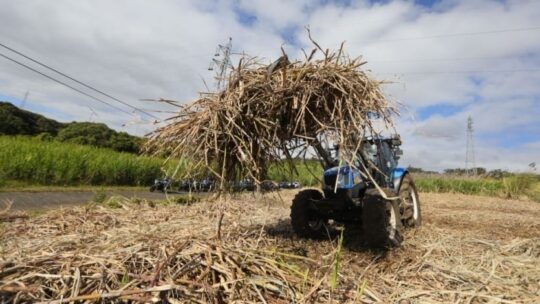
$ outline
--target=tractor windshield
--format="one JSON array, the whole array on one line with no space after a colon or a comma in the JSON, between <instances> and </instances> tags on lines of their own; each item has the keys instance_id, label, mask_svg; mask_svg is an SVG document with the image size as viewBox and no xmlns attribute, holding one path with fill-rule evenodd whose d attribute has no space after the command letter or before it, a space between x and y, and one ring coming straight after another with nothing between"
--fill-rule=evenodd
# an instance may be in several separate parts
<instances>
[{"instance_id":1,"label":"tractor windshield","mask_svg":"<svg viewBox=\"0 0 540 304\"><path fill-rule=\"evenodd\" d=\"M383 139L368 140L365 140L362 146L361 154L357 161L358 161L357 165L359 168L363 168L362 161L366 166L367 168L371 168L370 173L377 177L383 175L382 180L387 180L391 176L392 170L397 167L397 161L394 155L394 151L388 141ZM373 168L374 165L377 169Z\"/></svg>"}]
</instances>

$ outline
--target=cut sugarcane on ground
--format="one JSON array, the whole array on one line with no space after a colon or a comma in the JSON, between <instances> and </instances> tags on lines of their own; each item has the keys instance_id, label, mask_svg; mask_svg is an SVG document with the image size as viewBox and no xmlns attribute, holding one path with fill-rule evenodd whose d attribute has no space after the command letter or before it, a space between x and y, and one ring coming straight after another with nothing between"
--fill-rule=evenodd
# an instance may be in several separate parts
<instances>
[{"instance_id":1,"label":"cut sugarcane on ground","mask_svg":"<svg viewBox=\"0 0 540 304\"><path fill-rule=\"evenodd\" d=\"M122 208L112 209L98 205L50 211L39 216L19 217L4 217L0 229L0 302L13 303L44 302L48 303L89 302L113 303L131 300L135 302L190 303L375 303L538 303L540 291L540 204L534 202L452 194L423 194L425 220L422 228L406 231L404 246L384 254L367 250L356 251L339 245L339 226L332 240L315 241L296 238L288 221L289 203L296 190L287 190L278 195L261 197L243 194L226 202L221 225L221 239L217 238L217 224L222 216L212 199L190 205L164 205L143 201L119 201Z\"/></svg>"}]
</instances>

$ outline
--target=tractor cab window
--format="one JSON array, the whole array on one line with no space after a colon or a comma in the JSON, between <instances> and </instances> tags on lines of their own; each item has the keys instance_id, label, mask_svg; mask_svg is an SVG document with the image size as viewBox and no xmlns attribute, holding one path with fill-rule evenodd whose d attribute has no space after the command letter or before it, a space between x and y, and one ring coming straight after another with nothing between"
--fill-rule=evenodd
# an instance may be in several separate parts
<instances>
[{"instance_id":1,"label":"tractor cab window","mask_svg":"<svg viewBox=\"0 0 540 304\"><path fill-rule=\"evenodd\" d=\"M392 148L388 142L384 140L377 139L375 140L369 140L364 143L362 147L362 152L363 160L361 159L357 160L360 162L365 161L368 168L370 163L378 168L374 170L374 174L378 171L378 174L382 172L385 177L384 179L388 178L391 174L392 170L397 166L397 161L394 156L394 152ZM358 163L359 167L362 168L362 164Z\"/></svg>"}]
</instances>

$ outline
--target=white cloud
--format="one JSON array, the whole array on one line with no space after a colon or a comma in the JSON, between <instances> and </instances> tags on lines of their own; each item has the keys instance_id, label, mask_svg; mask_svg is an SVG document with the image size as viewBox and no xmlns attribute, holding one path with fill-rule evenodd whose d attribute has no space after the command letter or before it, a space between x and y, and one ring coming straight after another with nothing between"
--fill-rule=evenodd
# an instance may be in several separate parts
<instances>
[{"instance_id":1,"label":"white cloud","mask_svg":"<svg viewBox=\"0 0 540 304\"><path fill-rule=\"evenodd\" d=\"M486 73L469 73L465 71L486 71L536 69L540 68L540 30L534 30L414 39L420 37L521 28L539 27L540 1L477 1L455 0L441 1L431 8L416 5L411 1L395 1L372 4L368 1L355 1L349 6L303 0L293 1L165 1L110 1L100 0L86 1L0 0L0 41L136 106L147 109L166 110L171 108L138 100L142 98L167 98L184 101L196 98L198 91L205 90L202 79L212 83L212 77L207 68L216 46L232 35L234 49L262 57L274 58L280 54L280 47L286 42L283 35L291 36L304 48L312 48L303 29L304 25L310 25L314 38L325 47L335 48L344 40L348 51L352 56L363 55L375 76L398 82L386 86L385 91L413 112L423 107L442 103L464 107L462 111L449 116L433 116L424 121L413 122L406 116L399 120L397 126L405 141L405 161L415 166L441 169L464 165L465 121L468 115L474 116L478 137L478 164L519 169L525 160L538 161L539 152L536 146L501 148L484 137L525 127L528 132L540 132L537 121L540 96L540 72ZM0 58L0 94L22 97L27 90L31 92L29 103L50 107L52 115L63 112L72 120L87 120L91 112L85 105L91 105L99 114L97 119L117 128L141 134L152 129L152 125L131 124L125 129L121 125L138 119L117 112ZM256 16L256 21L251 24L242 23L239 13ZM293 55L302 54L297 46L285 44L285 48ZM12 55L3 48L0 53Z\"/></svg>"}]
</instances>

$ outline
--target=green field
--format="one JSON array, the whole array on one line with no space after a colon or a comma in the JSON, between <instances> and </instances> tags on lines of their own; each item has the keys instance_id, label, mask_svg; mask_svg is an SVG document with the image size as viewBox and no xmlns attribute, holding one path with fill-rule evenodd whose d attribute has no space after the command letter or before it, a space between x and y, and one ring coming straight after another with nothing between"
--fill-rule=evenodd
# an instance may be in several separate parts
<instances>
[{"instance_id":1,"label":"green field","mask_svg":"<svg viewBox=\"0 0 540 304\"><path fill-rule=\"evenodd\" d=\"M526 196L538 201L540 199L539 195L540 191L540 184L537 176L532 174L515 174L511 176L499 179L485 178L479 177L475 178L447 176L443 175L431 176L423 176L421 175L415 176L415 182L420 192L429 192L458 193L480 195L486 195L503 197L508 198L518 198Z\"/></svg>"},{"instance_id":2,"label":"green field","mask_svg":"<svg viewBox=\"0 0 540 304\"><path fill-rule=\"evenodd\" d=\"M41 186L144 186L150 185L154 179L163 176L163 159L118 152L108 149L55 141L45 141L30 137L20 136L0 136L0 186L4 189ZM495 196L511 198L528 197L540 202L540 185L537 174L515 174L501 179L485 178L470 178L459 176L418 174L413 176L420 192L444 192ZM295 161L297 172L289 170L287 163L271 166L268 173L269 179L276 181L298 181L304 186L313 186L318 187L322 173L321 165L315 159L303 162ZM171 173L173 166L168 164Z\"/></svg>"},{"instance_id":3,"label":"green field","mask_svg":"<svg viewBox=\"0 0 540 304\"><path fill-rule=\"evenodd\" d=\"M495 196L507 198L516 198L527 197L540 202L540 181L538 176L533 174L511 174L510 176L499 179L480 177L471 178L464 176L457 176L442 174L438 175L412 174L419 192L458 193L476 195L482 195ZM269 176L272 180L278 181L285 180L291 180L298 181L305 186L319 186L319 181L316 177L322 177L322 168L318 161L307 161L304 163L297 162L298 173L293 173L281 166L275 166L270 169Z\"/></svg>"},{"instance_id":4,"label":"green field","mask_svg":"<svg viewBox=\"0 0 540 304\"><path fill-rule=\"evenodd\" d=\"M155 178L162 175L161 168L164 160L147 157L143 157L128 153L117 152L109 149L52 141L43 141L35 138L19 136L0 136L0 186L6 187L15 184L68 186L93 185L143 186L151 184Z\"/></svg>"}]
</instances>

